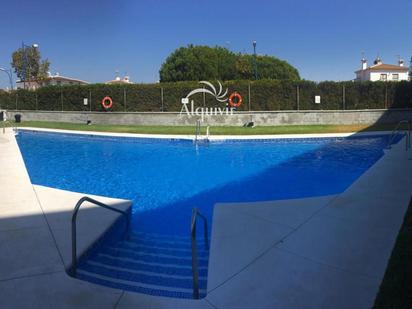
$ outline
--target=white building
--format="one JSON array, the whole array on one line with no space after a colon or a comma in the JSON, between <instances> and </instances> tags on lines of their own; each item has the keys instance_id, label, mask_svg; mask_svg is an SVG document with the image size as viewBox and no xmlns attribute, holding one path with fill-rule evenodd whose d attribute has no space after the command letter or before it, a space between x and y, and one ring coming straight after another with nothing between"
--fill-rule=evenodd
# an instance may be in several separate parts
<instances>
[{"instance_id":1,"label":"white building","mask_svg":"<svg viewBox=\"0 0 412 309\"><path fill-rule=\"evenodd\" d=\"M55 85L81 85L88 84L88 82L81 80L73 78L62 76L60 76L58 72L54 75L51 75L49 72L47 77L43 79L26 81L17 81L16 84L17 89L22 89L35 90L42 87L46 86Z\"/></svg>"},{"instance_id":2,"label":"white building","mask_svg":"<svg viewBox=\"0 0 412 309\"><path fill-rule=\"evenodd\" d=\"M356 80L361 81L405 81L409 80L408 68L404 64L404 60L400 58L397 65L386 64L382 63L381 59L378 57L374 62L374 64L368 67L367 60L364 58L362 58L361 63L362 64L361 69L355 72L356 76Z\"/></svg>"}]
</instances>

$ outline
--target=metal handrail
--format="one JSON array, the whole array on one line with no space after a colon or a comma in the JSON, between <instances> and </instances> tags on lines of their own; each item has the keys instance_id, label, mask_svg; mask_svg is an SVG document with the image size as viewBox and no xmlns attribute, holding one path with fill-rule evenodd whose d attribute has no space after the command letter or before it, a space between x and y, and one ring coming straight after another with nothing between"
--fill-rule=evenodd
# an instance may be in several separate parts
<instances>
[{"instance_id":1,"label":"metal handrail","mask_svg":"<svg viewBox=\"0 0 412 309\"><path fill-rule=\"evenodd\" d=\"M110 206L89 197L84 196L77 202L74 208L71 221L71 225L72 231L71 235L72 239L72 259L71 272L72 276L76 277L77 267L77 245L76 226L76 222L78 211L82 204L86 201L106 209L122 214L126 219L126 233L129 229L129 214L126 212Z\"/></svg>"},{"instance_id":2,"label":"metal handrail","mask_svg":"<svg viewBox=\"0 0 412 309\"><path fill-rule=\"evenodd\" d=\"M194 142L196 143L198 139L198 137L200 134L201 121L199 120L198 119L196 123L195 134L195 138Z\"/></svg>"},{"instance_id":3,"label":"metal handrail","mask_svg":"<svg viewBox=\"0 0 412 309\"><path fill-rule=\"evenodd\" d=\"M9 126L15 133L17 129L17 128L13 123L13 122L9 120L10 118L6 110L0 110L0 112L3 112L4 117L2 121L1 120L2 124L3 134L5 134L6 127Z\"/></svg>"},{"instance_id":4,"label":"metal handrail","mask_svg":"<svg viewBox=\"0 0 412 309\"><path fill-rule=\"evenodd\" d=\"M207 220L205 216L204 216L199 212L198 208L193 208L192 212L191 225L191 236L192 258L192 265L193 287L193 299L199 299L199 278L197 260L197 252L196 229L196 224L198 215L203 220L204 224L204 233L205 247L207 251L209 249L208 232Z\"/></svg>"},{"instance_id":5,"label":"metal handrail","mask_svg":"<svg viewBox=\"0 0 412 309\"><path fill-rule=\"evenodd\" d=\"M392 131L386 148L390 148L393 141L396 135L394 134L401 130L401 125L405 123L407 124L407 128L405 144L405 150L408 150L411 146L411 128L410 121L406 120L400 120L397 125Z\"/></svg>"},{"instance_id":6,"label":"metal handrail","mask_svg":"<svg viewBox=\"0 0 412 309\"><path fill-rule=\"evenodd\" d=\"M5 134L5 131L7 127L8 127L12 128L13 132L16 132L17 128L12 122L8 120L3 120L5 121L2 121L3 134Z\"/></svg>"}]
</instances>

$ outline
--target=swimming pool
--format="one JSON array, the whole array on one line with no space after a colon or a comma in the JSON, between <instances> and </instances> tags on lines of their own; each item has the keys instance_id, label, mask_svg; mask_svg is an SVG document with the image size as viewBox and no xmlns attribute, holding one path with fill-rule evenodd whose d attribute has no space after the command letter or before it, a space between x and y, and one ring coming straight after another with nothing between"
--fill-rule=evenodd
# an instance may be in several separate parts
<instances>
[{"instance_id":1,"label":"swimming pool","mask_svg":"<svg viewBox=\"0 0 412 309\"><path fill-rule=\"evenodd\" d=\"M384 135L332 138L253 140L230 140L199 145L187 140L127 138L21 131L17 138L32 183L67 190L133 200L132 217L132 235L130 241L109 244L97 250L81 266L80 278L109 286L151 294L180 297L191 297L190 220L192 207L197 207L211 221L214 204L218 202L247 202L308 197L341 193L381 157L388 140ZM200 263L201 286L204 296L207 280L208 251L200 250Z\"/></svg>"}]
</instances>

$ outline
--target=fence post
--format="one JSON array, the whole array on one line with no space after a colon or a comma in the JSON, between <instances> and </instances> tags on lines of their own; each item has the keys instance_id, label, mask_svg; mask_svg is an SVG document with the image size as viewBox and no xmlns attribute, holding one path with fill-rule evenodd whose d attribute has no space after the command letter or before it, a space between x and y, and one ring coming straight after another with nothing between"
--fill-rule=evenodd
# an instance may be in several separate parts
<instances>
[{"instance_id":1,"label":"fence post","mask_svg":"<svg viewBox=\"0 0 412 309\"><path fill-rule=\"evenodd\" d=\"M63 104L63 93L62 88L60 88L61 98L61 111L65 110L64 109Z\"/></svg>"},{"instance_id":2,"label":"fence post","mask_svg":"<svg viewBox=\"0 0 412 309\"><path fill-rule=\"evenodd\" d=\"M387 110L388 106L388 88L386 83L385 85L385 107Z\"/></svg>"},{"instance_id":3,"label":"fence post","mask_svg":"<svg viewBox=\"0 0 412 309\"><path fill-rule=\"evenodd\" d=\"M91 107L92 103L92 99L91 90L89 90L89 110L91 113L92 109L92 105Z\"/></svg>"},{"instance_id":4,"label":"fence post","mask_svg":"<svg viewBox=\"0 0 412 309\"><path fill-rule=\"evenodd\" d=\"M343 110L347 109L346 108L346 92L345 85L342 85L342 96Z\"/></svg>"},{"instance_id":5,"label":"fence post","mask_svg":"<svg viewBox=\"0 0 412 309\"><path fill-rule=\"evenodd\" d=\"M123 92L124 106L124 111L126 112L127 97L126 90L124 87Z\"/></svg>"},{"instance_id":6,"label":"fence post","mask_svg":"<svg viewBox=\"0 0 412 309\"><path fill-rule=\"evenodd\" d=\"M298 84L296 87L296 94L297 108L298 112L300 109L300 89Z\"/></svg>"},{"instance_id":7,"label":"fence post","mask_svg":"<svg viewBox=\"0 0 412 309\"><path fill-rule=\"evenodd\" d=\"M160 88L161 92L161 112L164 112L164 92L163 87Z\"/></svg>"},{"instance_id":8,"label":"fence post","mask_svg":"<svg viewBox=\"0 0 412 309\"><path fill-rule=\"evenodd\" d=\"M249 113L251 110L251 85L249 81L248 86L248 101Z\"/></svg>"}]
</instances>

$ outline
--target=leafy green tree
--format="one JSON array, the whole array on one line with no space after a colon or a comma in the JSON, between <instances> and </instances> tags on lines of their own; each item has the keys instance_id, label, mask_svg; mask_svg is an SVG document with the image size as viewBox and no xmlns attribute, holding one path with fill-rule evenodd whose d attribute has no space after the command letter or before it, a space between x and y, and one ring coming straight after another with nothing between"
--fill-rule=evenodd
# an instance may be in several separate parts
<instances>
[{"instance_id":1,"label":"leafy green tree","mask_svg":"<svg viewBox=\"0 0 412 309\"><path fill-rule=\"evenodd\" d=\"M237 62L237 69L238 79L247 79L251 80L256 78L255 71L255 61L256 61L257 75L259 80L260 79L293 80L300 80L300 76L298 70L285 61L279 59L275 57L266 55L262 56L260 55L256 56L256 59L254 55L245 55L239 55Z\"/></svg>"},{"instance_id":2,"label":"leafy green tree","mask_svg":"<svg viewBox=\"0 0 412 309\"><path fill-rule=\"evenodd\" d=\"M13 52L12 57L12 62L11 64L18 78L23 79L29 80L34 79L41 79L47 77L49 69L50 63L47 59L41 60L41 54L38 47L25 47L24 51L22 47Z\"/></svg>"},{"instance_id":3,"label":"leafy green tree","mask_svg":"<svg viewBox=\"0 0 412 309\"><path fill-rule=\"evenodd\" d=\"M226 80L231 78L231 76L235 74L235 67L236 55L224 48L218 47L213 48L206 46L196 46L190 45L187 47L181 47L174 51L166 60L163 64L160 70L160 79L162 82L181 81L192 80L217 79Z\"/></svg>"},{"instance_id":4,"label":"leafy green tree","mask_svg":"<svg viewBox=\"0 0 412 309\"><path fill-rule=\"evenodd\" d=\"M298 70L292 66L287 62L274 57L268 56L258 56L257 59L258 72L258 76L263 79L271 79L288 80L286 79L295 80L300 80L300 76Z\"/></svg>"},{"instance_id":5,"label":"leafy green tree","mask_svg":"<svg viewBox=\"0 0 412 309\"><path fill-rule=\"evenodd\" d=\"M253 64L249 56L239 54L236 60L236 79L242 79L240 80L247 79L255 79L254 68Z\"/></svg>"},{"instance_id":6,"label":"leafy green tree","mask_svg":"<svg viewBox=\"0 0 412 309\"><path fill-rule=\"evenodd\" d=\"M188 46L179 48L172 53L161 66L160 72L160 80L163 82L186 81L207 80L215 79L224 80L255 80L255 58L253 55L241 54L236 54L225 48L220 47L198 46L190 45ZM259 79L300 80L299 71L288 63L271 56L257 56L256 61Z\"/></svg>"}]
</instances>

